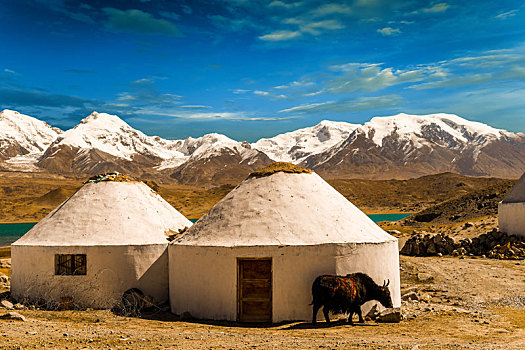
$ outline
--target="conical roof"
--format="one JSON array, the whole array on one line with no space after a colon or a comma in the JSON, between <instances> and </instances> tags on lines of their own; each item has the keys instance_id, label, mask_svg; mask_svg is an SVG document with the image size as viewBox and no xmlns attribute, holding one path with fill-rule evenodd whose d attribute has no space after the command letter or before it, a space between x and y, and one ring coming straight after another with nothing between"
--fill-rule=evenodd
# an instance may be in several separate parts
<instances>
[{"instance_id":1,"label":"conical roof","mask_svg":"<svg viewBox=\"0 0 525 350\"><path fill-rule=\"evenodd\" d=\"M176 232L185 226L189 227L193 224L149 187L140 181L119 182L107 181L109 182L88 183L44 218L22 237L12 245L59 246L116 245L139 245L168 243L166 233L171 230Z\"/></svg>"},{"instance_id":2,"label":"conical roof","mask_svg":"<svg viewBox=\"0 0 525 350\"><path fill-rule=\"evenodd\" d=\"M525 202L525 172L522 176L513 187L507 196L503 199L502 203L521 203Z\"/></svg>"},{"instance_id":3,"label":"conical roof","mask_svg":"<svg viewBox=\"0 0 525 350\"><path fill-rule=\"evenodd\" d=\"M255 172L255 176L250 176L218 203L182 236L175 240L171 244L213 246L307 245L314 245L330 243L378 243L397 240L379 227L366 215L315 173L291 170L287 172L274 171L269 167L270 171Z\"/></svg>"}]
</instances>

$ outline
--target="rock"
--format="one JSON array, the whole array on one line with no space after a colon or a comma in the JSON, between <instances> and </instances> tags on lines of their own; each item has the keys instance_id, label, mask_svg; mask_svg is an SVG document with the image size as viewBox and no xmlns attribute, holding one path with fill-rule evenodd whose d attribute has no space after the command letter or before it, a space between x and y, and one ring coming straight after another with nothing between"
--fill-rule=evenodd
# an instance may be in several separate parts
<instances>
[{"instance_id":1,"label":"rock","mask_svg":"<svg viewBox=\"0 0 525 350\"><path fill-rule=\"evenodd\" d=\"M370 310L366 315L365 317L366 317L372 320L375 320L380 313L378 309L378 308L377 304L374 304Z\"/></svg>"},{"instance_id":2,"label":"rock","mask_svg":"<svg viewBox=\"0 0 525 350\"><path fill-rule=\"evenodd\" d=\"M432 299L431 295L427 294L425 294L420 297L420 300L424 302L429 303Z\"/></svg>"},{"instance_id":3,"label":"rock","mask_svg":"<svg viewBox=\"0 0 525 350\"><path fill-rule=\"evenodd\" d=\"M397 235L401 234L401 232L397 230L389 230L386 232L392 235Z\"/></svg>"},{"instance_id":4,"label":"rock","mask_svg":"<svg viewBox=\"0 0 525 350\"><path fill-rule=\"evenodd\" d=\"M7 314L0 315L0 319L4 319L22 321L26 321L26 318L22 315L16 312L8 312L10 313L5 313Z\"/></svg>"},{"instance_id":5,"label":"rock","mask_svg":"<svg viewBox=\"0 0 525 350\"><path fill-rule=\"evenodd\" d=\"M471 222L466 222L464 225L465 228L469 228L474 226L475 225Z\"/></svg>"},{"instance_id":6,"label":"rock","mask_svg":"<svg viewBox=\"0 0 525 350\"><path fill-rule=\"evenodd\" d=\"M412 291L413 292L404 293L406 294L402 295L401 299L406 301L411 300L419 300L419 295L418 297L417 293Z\"/></svg>"},{"instance_id":7,"label":"rock","mask_svg":"<svg viewBox=\"0 0 525 350\"><path fill-rule=\"evenodd\" d=\"M382 311L378 316L376 320L378 322L392 323L396 323L400 322L402 316L400 311L399 308L390 308Z\"/></svg>"},{"instance_id":8,"label":"rock","mask_svg":"<svg viewBox=\"0 0 525 350\"><path fill-rule=\"evenodd\" d=\"M19 303L18 303L14 305L14 309L19 310L25 309L25 306Z\"/></svg>"},{"instance_id":9,"label":"rock","mask_svg":"<svg viewBox=\"0 0 525 350\"><path fill-rule=\"evenodd\" d=\"M434 278L431 274L427 273L418 273L417 276L417 280L420 282L430 282L434 280Z\"/></svg>"},{"instance_id":10,"label":"rock","mask_svg":"<svg viewBox=\"0 0 525 350\"><path fill-rule=\"evenodd\" d=\"M412 292L416 292L417 294L418 290L418 287L416 286L411 286L413 287L409 287L405 289L404 288L403 294L406 294Z\"/></svg>"},{"instance_id":11,"label":"rock","mask_svg":"<svg viewBox=\"0 0 525 350\"><path fill-rule=\"evenodd\" d=\"M13 310L13 304L7 300L2 300L0 303L0 304L3 308L11 310L12 308Z\"/></svg>"},{"instance_id":12,"label":"rock","mask_svg":"<svg viewBox=\"0 0 525 350\"><path fill-rule=\"evenodd\" d=\"M11 259L0 259L0 268L5 268L3 269L11 268Z\"/></svg>"}]
</instances>

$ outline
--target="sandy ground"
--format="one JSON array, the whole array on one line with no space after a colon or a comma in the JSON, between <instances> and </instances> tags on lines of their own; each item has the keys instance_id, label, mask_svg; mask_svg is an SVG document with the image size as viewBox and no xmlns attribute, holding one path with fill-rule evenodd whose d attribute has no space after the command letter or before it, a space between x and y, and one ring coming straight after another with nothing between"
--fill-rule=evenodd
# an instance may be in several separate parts
<instances>
[{"instance_id":1,"label":"sandy ground","mask_svg":"<svg viewBox=\"0 0 525 350\"><path fill-rule=\"evenodd\" d=\"M17 311L28 319L24 322L0 320L0 349L41 349L46 348L85 349L132 349L136 348L151 349L173 348L188 349L265 349L286 348L295 349L316 348L429 349L525 349L525 261L506 261L476 258L429 258L401 257L402 290L416 289L421 301L404 301L402 307L405 318L398 324L382 324L369 321L364 325L349 326L341 320L328 328L322 321L317 327L305 322L288 323L275 325L240 325L231 323L195 321L181 321L167 312L158 312L139 318L117 316L108 311L55 311L23 310Z\"/></svg>"}]
</instances>

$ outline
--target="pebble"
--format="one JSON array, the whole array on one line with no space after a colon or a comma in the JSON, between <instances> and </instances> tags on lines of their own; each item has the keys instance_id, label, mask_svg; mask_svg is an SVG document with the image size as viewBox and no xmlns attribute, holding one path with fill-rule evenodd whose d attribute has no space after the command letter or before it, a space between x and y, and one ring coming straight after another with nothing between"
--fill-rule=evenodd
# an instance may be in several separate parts
<instances>
[{"instance_id":1,"label":"pebble","mask_svg":"<svg viewBox=\"0 0 525 350\"><path fill-rule=\"evenodd\" d=\"M6 309L13 309L13 304L7 300L2 300L0 303L1 306Z\"/></svg>"},{"instance_id":2,"label":"pebble","mask_svg":"<svg viewBox=\"0 0 525 350\"><path fill-rule=\"evenodd\" d=\"M0 314L0 319L5 319L21 321L26 321L26 318L22 315L16 312L8 312L8 313L1 315Z\"/></svg>"}]
</instances>

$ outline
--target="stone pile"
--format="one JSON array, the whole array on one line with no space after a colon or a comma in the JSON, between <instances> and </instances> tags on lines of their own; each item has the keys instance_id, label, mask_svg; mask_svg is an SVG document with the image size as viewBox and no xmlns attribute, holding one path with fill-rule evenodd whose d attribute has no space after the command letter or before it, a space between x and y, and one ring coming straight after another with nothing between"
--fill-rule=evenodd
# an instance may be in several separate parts
<instances>
[{"instance_id":1,"label":"stone pile","mask_svg":"<svg viewBox=\"0 0 525 350\"><path fill-rule=\"evenodd\" d=\"M0 273L0 290L6 289L6 290L10 289L10 280L8 276L1 272Z\"/></svg>"},{"instance_id":2,"label":"stone pile","mask_svg":"<svg viewBox=\"0 0 525 350\"><path fill-rule=\"evenodd\" d=\"M411 256L440 256L445 255L462 256L466 255L481 256L498 259L525 259L525 239L521 237L513 235L508 235L495 229L490 232L486 233L474 238L468 238L457 241L445 234L441 233L434 235L417 233L408 240L400 251L401 254Z\"/></svg>"}]
</instances>

